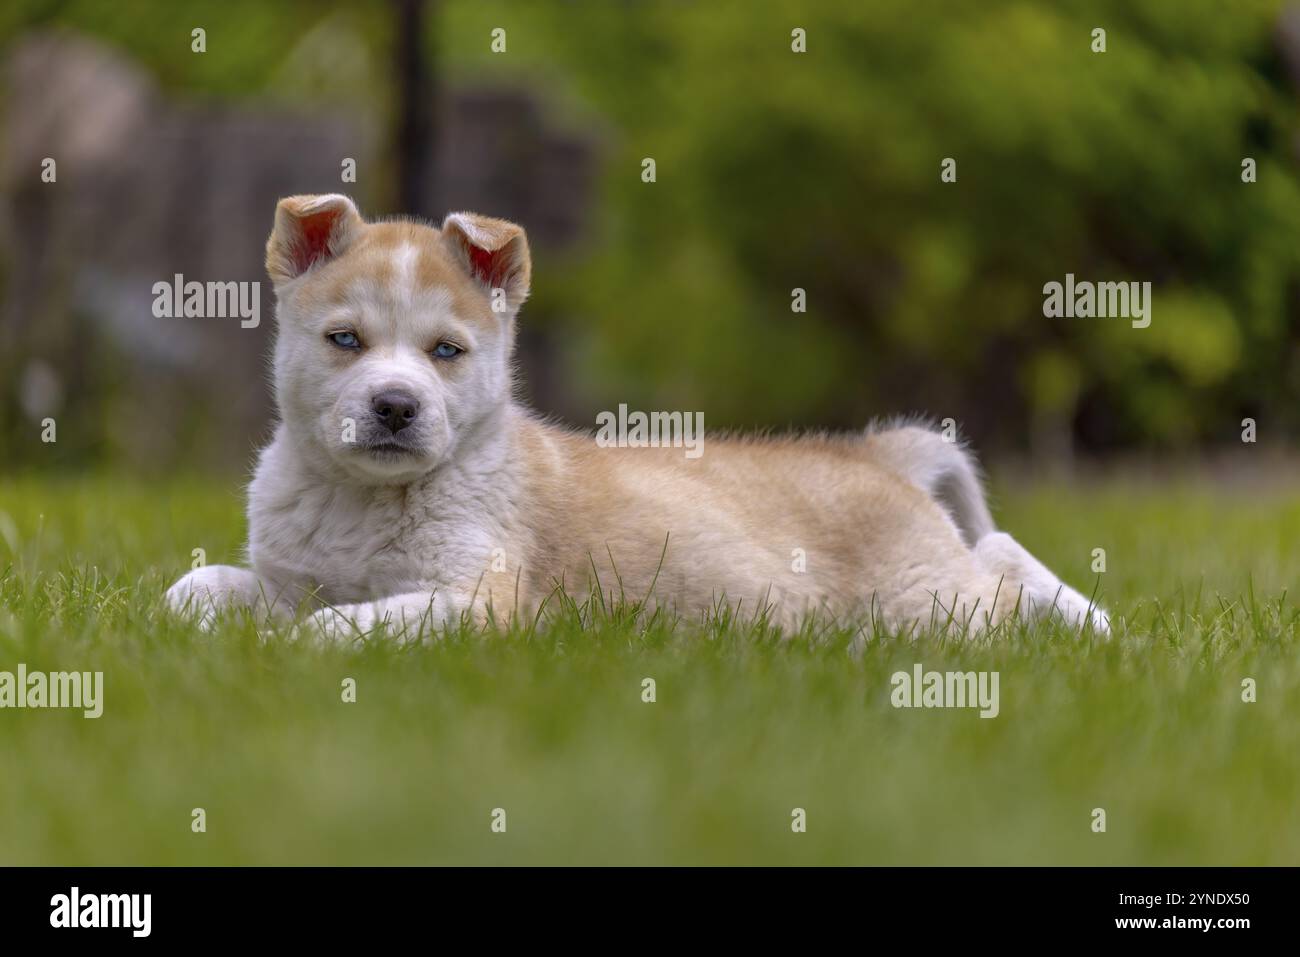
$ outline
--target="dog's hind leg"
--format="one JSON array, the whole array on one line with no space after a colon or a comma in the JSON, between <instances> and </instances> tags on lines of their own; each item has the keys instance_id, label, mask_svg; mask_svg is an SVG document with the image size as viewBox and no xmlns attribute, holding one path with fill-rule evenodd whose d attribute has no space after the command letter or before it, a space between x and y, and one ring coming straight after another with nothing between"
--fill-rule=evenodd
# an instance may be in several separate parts
<instances>
[{"instance_id":1,"label":"dog's hind leg","mask_svg":"<svg viewBox=\"0 0 1300 957\"><path fill-rule=\"evenodd\" d=\"M974 548L975 558L988 572L999 577L1003 591L1019 598L1021 612L1031 618L1039 618L1057 614L1073 626L1082 628L1090 625L1097 633L1108 634L1110 625L1108 617L1101 608L1065 584L1012 537L1005 532L993 532L981 538Z\"/></svg>"}]
</instances>

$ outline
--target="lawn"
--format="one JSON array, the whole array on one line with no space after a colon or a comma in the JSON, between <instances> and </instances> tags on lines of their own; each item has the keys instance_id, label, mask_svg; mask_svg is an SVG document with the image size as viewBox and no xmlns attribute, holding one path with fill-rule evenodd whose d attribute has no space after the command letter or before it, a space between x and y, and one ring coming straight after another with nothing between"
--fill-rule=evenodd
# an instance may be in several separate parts
<instances>
[{"instance_id":1,"label":"lawn","mask_svg":"<svg viewBox=\"0 0 1300 957\"><path fill-rule=\"evenodd\" d=\"M202 546L209 562L238 562L243 526L238 481L31 477L0 479L0 669L103 671L103 717L62 710L0 710L0 864L428 864L549 863L1108 864L1294 864L1300 857L1300 618L1291 588L1300 565L1300 487L1106 477L1079 484L998 485L998 522L1085 594L1094 589L1093 548L1107 552L1099 591L1117 625L1113 639L1081 638L1054 627L1010 628L986 641L947 636L856 638L852 629L824 628L785 640L743 622L649 623L628 608L559 606L547 627L407 647L390 640L351 649L320 649L230 618L209 636L160 614L160 596ZM989 720L968 709L893 709L890 676L919 662L928 669L999 672L1000 714ZM791 830L793 808L806 811L806 833ZM1255 679L1257 701L1242 702L1242 680ZM206 832L192 831L192 809L205 809ZM1093 832L1093 808L1106 810L1106 831ZM643 679L655 679L655 702L643 702ZM505 833L492 830L494 809L505 809ZM356 702L342 700L347 678L356 680Z\"/></svg>"}]
</instances>

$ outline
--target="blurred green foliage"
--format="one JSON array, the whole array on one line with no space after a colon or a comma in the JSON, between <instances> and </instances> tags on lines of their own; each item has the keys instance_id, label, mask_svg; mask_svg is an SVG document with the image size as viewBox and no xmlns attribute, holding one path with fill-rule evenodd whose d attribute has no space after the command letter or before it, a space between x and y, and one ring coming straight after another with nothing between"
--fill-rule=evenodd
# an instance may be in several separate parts
<instances>
[{"instance_id":1,"label":"blurred green foliage","mask_svg":"<svg viewBox=\"0 0 1300 957\"><path fill-rule=\"evenodd\" d=\"M1093 2L532 4L485 3L448 5L442 55L486 76L503 60L472 41L497 23L515 23L508 61L572 83L615 131L597 250L576 282L541 272L543 290L582 298L597 340L573 378L653 408L688 402L718 422L858 425L873 413L918 409L960 420L985 439L1023 448L1035 434L1065 432L1088 446L1237 441L1243 415L1259 416L1264 434L1294 435L1300 419L1300 323L1294 287L1300 272L1300 199L1295 158L1296 104L1277 49L1278 3ZM1143 330L1116 319L1044 319L1042 286L1071 272L1080 279L1153 282L1153 323ZM791 289L807 289L808 314L791 314ZM640 182L641 158L657 159L658 183ZM807 30L807 54L792 53L790 31ZM957 159L957 182L941 183L940 163ZM1257 161L1258 182L1242 183L1242 159ZM1107 30L1107 52L1092 53L1093 28Z\"/></svg>"},{"instance_id":2,"label":"blurred green foliage","mask_svg":"<svg viewBox=\"0 0 1300 957\"><path fill-rule=\"evenodd\" d=\"M615 406L704 409L708 425L860 425L873 415L917 410L956 419L987 448L1048 450L1236 443L1244 415L1259 418L1261 442L1300 433L1300 180L1296 166L1297 106L1279 38L1280 2L1191 0L1032 2L648 2L446 0L432 5L427 48L438 80L463 87L521 85L541 91L564 122L589 130L601 145L602 179L589 236L576 251L538 249L534 297L523 318L554 344L559 391L538 396L542 404L589 425L597 410ZM387 70L394 18L391 5L288 2L164 3L16 0L0 11L0 37L51 23L97 35L139 56L170 90L228 99L306 95L285 60L299 38L324 22L356 32L375 52L374 69ZM1042 316L1043 286L1070 273L1082 280L1153 282L1152 324L1145 330L1118 319L1049 319ZM390 115L385 76L360 83L378 115ZM194 58L183 38L200 23L209 31L209 54ZM491 30L507 29L507 52L490 51ZM807 53L791 52L791 29L807 31ZM941 182L941 161L956 159L957 182ZM1244 157L1257 161L1257 183L1242 183ZM807 291L807 313L791 312L794 288ZM646 157L656 160L657 182L640 179ZM1106 53L1091 50L1096 27L1106 29ZM322 80L317 96L346 95Z\"/></svg>"}]
</instances>

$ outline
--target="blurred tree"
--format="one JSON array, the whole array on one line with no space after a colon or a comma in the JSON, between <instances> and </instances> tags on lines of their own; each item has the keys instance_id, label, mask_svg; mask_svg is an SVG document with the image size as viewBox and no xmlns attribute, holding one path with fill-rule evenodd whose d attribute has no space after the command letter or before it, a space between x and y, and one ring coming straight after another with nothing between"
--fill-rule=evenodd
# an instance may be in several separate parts
<instances>
[{"instance_id":1,"label":"blurred tree","mask_svg":"<svg viewBox=\"0 0 1300 957\"><path fill-rule=\"evenodd\" d=\"M391 0L395 13L394 35L397 49L394 64L398 118L396 136L397 190L397 207L410 215L432 218L440 212L431 208L431 173L436 174L432 167L435 109L437 97L433 71L426 61L426 12L424 0Z\"/></svg>"}]
</instances>

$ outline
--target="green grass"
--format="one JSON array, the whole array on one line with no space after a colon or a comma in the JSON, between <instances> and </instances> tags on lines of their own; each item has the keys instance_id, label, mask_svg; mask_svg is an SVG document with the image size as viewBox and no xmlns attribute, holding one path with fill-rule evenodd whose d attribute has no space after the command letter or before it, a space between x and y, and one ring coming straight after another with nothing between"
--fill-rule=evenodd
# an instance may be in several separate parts
<instances>
[{"instance_id":1,"label":"green grass","mask_svg":"<svg viewBox=\"0 0 1300 957\"><path fill-rule=\"evenodd\" d=\"M672 629L623 609L567 608L545 630L452 638L435 646L405 647L390 641L351 650L302 646L233 618L207 636L160 614L160 594L203 546L209 562L238 562L243 523L237 484L191 481L161 485L103 479L0 478L0 669L103 670L104 716L92 721L73 711L0 710L0 864L614 863L1049 864L1295 864L1300 855L1300 613L1286 591L1300 565L1300 492L1124 481L1002 490L999 522L1074 585L1092 590L1091 549L1107 549L1102 595L1118 624L1114 640L1080 639L1054 627L1008 629L993 640L879 638L862 645L846 629L785 639L728 622ZM990 721L963 710L896 710L889 705L890 675L917 662L936 670L998 670L1002 713ZM791 833L793 807L807 809L808 833ZM1090 831L1092 808L1106 808L1107 833ZM207 833L191 833L191 809L206 809ZM1258 702L1241 702L1242 678L1257 680ZM507 810L507 833L491 833L491 810ZM657 702L641 702L642 678L657 680ZM356 679L358 702L341 701L341 682Z\"/></svg>"}]
</instances>

